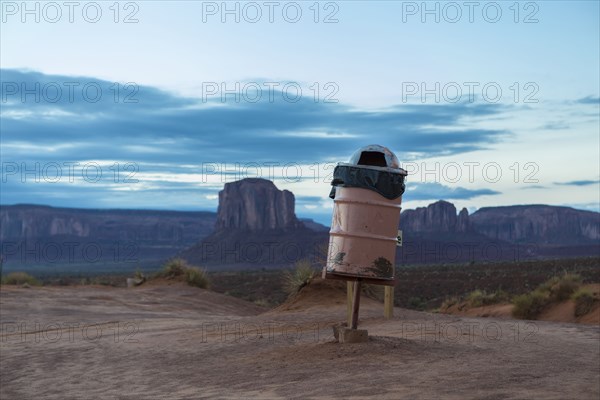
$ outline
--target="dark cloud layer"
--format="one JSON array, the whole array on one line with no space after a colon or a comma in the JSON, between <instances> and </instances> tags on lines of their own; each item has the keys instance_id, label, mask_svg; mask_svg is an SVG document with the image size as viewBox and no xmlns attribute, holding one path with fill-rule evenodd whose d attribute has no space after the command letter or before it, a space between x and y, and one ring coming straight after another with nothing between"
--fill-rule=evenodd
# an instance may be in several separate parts
<instances>
[{"instance_id":1,"label":"dark cloud layer","mask_svg":"<svg viewBox=\"0 0 600 400\"><path fill-rule=\"evenodd\" d=\"M66 150L59 153L62 158L76 156L80 159L127 159L131 161L164 162L172 163L242 159L246 161L269 161L292 160L296 162L311 162L342 154L346 155L367 143L383 143L401 155L410 153L435 154L450 154L479 149L499 140L508 132L461 127L464 118L493 116L501 111L501 106L489 104L418 105L400 105L381 111L361 111L336 103L315 103L311 97L303 97L296 103L286 102L277 91L271 103L266 95L257 103L243 102L236 103L232 97L223 104L219 99L207 101L179 97L151 87L140 86L133 95L133 89L124 90L124 84L118 84L120 92L116 92L115 83L90 78L47 75L13 70L2 70L3 142L23 141L49 146L61 143L74 143L75 155ZM38 93L23 93L22 88L32 91L38 84ZM95 103L97 88L101 88L102 97ZM55 101L58 91L61 87L62 95Z\"/></svg>"},{"instance_id":2,"label":"dark cloud layer","mask_svg":"<svg viewBox=\"0 0 600 400\"><path fill-rule=\"evenodd\" d=\"M394 150L402 161L410 157L455 154L484 148L510 135L508 131L481 128L468 121L498 117L504 110L502 105L470 103L428 105L398 105L375 111L359 110L340 103L314 102L312 96L301 97L297 102L286 102L280 92L275 91L273 103L267 95L257 102L236 102L230 96L224 104L218 99L186 98L151 87L105 81L89 77L46 75L38 72L3 69L0 76L2 162L19 164L76 162L84 160L117 160L140 165L140 171L175 175L182 172L182 165L200 165L204 163L288 163L310 163L334 160L344 161L356 149L371 143L383 144ZM49 185L44 183L33 185L12 181L3 183L2 203L31 202L73 206L75 199L87 199L97 204L102 196L126 196L126 191L117 193L111 185ZM419 184L413 194L415 199L463 199L498 193L490 190L449 189L441 185ZM159 182L154 181L135 195L139 198L175 191L185 197L194 192L199 196L214 195L217 190L190 183L172 183L168 177ZM316 198L298 198L301 204L311 204Z\"/></svg>"}]
</instances>

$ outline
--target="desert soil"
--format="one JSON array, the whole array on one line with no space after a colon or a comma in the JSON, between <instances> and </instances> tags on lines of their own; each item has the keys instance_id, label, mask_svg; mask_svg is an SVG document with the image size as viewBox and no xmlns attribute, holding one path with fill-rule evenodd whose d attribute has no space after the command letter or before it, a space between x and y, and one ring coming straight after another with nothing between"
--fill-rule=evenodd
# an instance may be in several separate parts
<instances>
[{"instance_id":1,"label":"desert soil","mask_svg":"<svg viewBox=\"0 0 600 400\"><path fill-rule=\"evenodd\" d=\"M334 283L316 281L292 299L271 311L235 298L178 283L149 285L131 289L88 286L68 287L0 288L0 399L193 399L203 398L242 399L252 398L434 399L600 399L600 327L593 325L432 314L396 308L392 320L382 319L383 305L367 298L362 300L359 328L369 330L369 342L357 344L334 343L331 326L345 320L345 288Z\"/></svg>"}]
</instances>

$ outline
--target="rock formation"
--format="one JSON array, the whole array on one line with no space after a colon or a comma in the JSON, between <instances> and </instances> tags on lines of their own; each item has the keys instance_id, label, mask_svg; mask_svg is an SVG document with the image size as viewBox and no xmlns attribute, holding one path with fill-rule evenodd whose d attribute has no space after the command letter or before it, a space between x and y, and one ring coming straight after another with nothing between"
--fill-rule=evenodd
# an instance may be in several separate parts
<instances>
[{"instance_id":1,"label":"rock formation","mask_svg":"<svg viewBox=\"0 0 600 400\"><path fill-rule=\"evenodd\" d=\"M215 231L205 239L180 254L193 264L220 267L232 266L239 268L275 268L293 264L302 259L309 259L313 261L324 256L329 230L311 221L306 225L297 218L294 211L295 200L293 194L286 190L280 191L271 181L257 178L248 178L242 180L225 184L224 188L219 194L219 203Z\"/></svg>"},{"instance_id":2,"label":"rock formation","mask_svg":"<svg viewBox=\"0 0 600 400\"><path fill-rule=\"evenodd\" d=\"M287 230L299 228L303 225L296 217L294 212L295 200L294 195L288 190L279 191L272 181L258 178L248 178L236 182L226 183L224 189L219 192L219 203L215 231L232 230L249 231L254 232L268 230Z\"/></svg>"},{"instance_id":3,"label":"rock formation","mask_svg":"<svg viewBox=\"0 0 600 400\"><path fill-rule=\"evenodd\" d=\"M438 201L426 207L403 211L401 217L401 227L407 235L415 234L466 233L472 233L481 235L490 239L496 239L511 243L517 243L525 241L534 242L542 244L577 244L594 241L600 239L600 213L573 209L568 207L562 207L542 205L525 205L498 207L483 207L470 216L464 207L457 216L455 206L451 203L444 201Z\"/></svg>"},{"instance_id":4,"label":"rock formation","mask_svg":"<svg viewBox=\"0 0 600 400\"><path fill-rule=\"evenodd\" d=\"M431 204L426 207L420 207L413 210L406 210L401 214L400 223L403 230L407 232L453 232L456 230L457 220L456 208L453 204L442 200Z\"/></svg>"},{"instance_id":5,"label":"rock formation","mask_svg":"<svg viewBox=\"0 0 600 400\"><path fill-rule=\"evenodd\" d=\"M518 206L494 207L481 208L470 217L469 221L473 229L487 237L512 242L530 241L542 244L574 244L589 241L597 241L600 237L600 214L594 212L572 209L573 208L542 205L520 205Z\"/></svg>"},{"instance_id":6,"label":"rock formation","mask_svg":"<svg viewBox=\"0 0 600 400\"><path fill-rule=\"evenodd\" d=\"M463 208L458 215L457 220L456 228L456 232L465 233L469 231L470 229L469 216L467 208Z\"/></svg>"}]
</instances>

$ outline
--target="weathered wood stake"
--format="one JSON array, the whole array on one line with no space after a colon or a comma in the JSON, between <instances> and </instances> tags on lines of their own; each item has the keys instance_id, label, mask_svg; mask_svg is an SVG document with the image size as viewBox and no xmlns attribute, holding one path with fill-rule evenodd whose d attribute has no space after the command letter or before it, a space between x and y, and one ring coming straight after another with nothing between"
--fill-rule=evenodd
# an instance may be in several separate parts
<instances>
[{"instance_id":1,"label":"weathered wood stake","mask_svg":"<svg viewBox=\"0 0 600 400\"><path fill-rule=\"evenodd\" d=\"M361 281L359 278L354 284L354 289L352 309L352 314L351 329L357 329L358 322L358 318L360 303L361 285Z\"/></svg>"},{"instance_id":2,"label":"weathered wood stake","mask_svg":"<svg viewBox=\"0 0 600 400\"><path fill-rule=\"evenodd\" d=\"M393 317L394 297L394 287L392 286L385 286L384 291L384 316L386 319L390 319Z\"/></svg>"},{"instance_id":3,"label":"weathered wood stake","mask_svg":"<svg viewBox=\"0 0 600 400\"><path fill-rule=\"evenodd\" d=\"M352 320L352 308L353 298L354 282L352 281L347 281L347 326L351 326Z\"/></svg>"}]
</instances>

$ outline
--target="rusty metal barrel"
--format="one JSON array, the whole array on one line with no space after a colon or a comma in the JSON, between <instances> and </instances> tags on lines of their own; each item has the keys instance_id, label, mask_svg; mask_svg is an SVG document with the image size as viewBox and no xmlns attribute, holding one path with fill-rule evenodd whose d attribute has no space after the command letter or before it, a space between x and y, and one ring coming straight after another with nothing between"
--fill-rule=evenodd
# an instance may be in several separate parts
<instances>
[{"instance_id":1,"label":"rusty metal barrel","mask_svg":"<svg viewBox=\"0 0 600 400\"><path fill-rule=\"evenodd\" d=\"M405 189L404 181L407 174L405 170L400 168L398 159L388 148L377 145L370 145L357 150L348 163L339 163L334 170L330 197L334 199L334 203L327 262L323 272L324 277L352 280L361 279L366 282L387 285L392 285L394 281L395 257L398 240L398 229L400 217L402 195Z\"/></svg>"}]
</instances>

